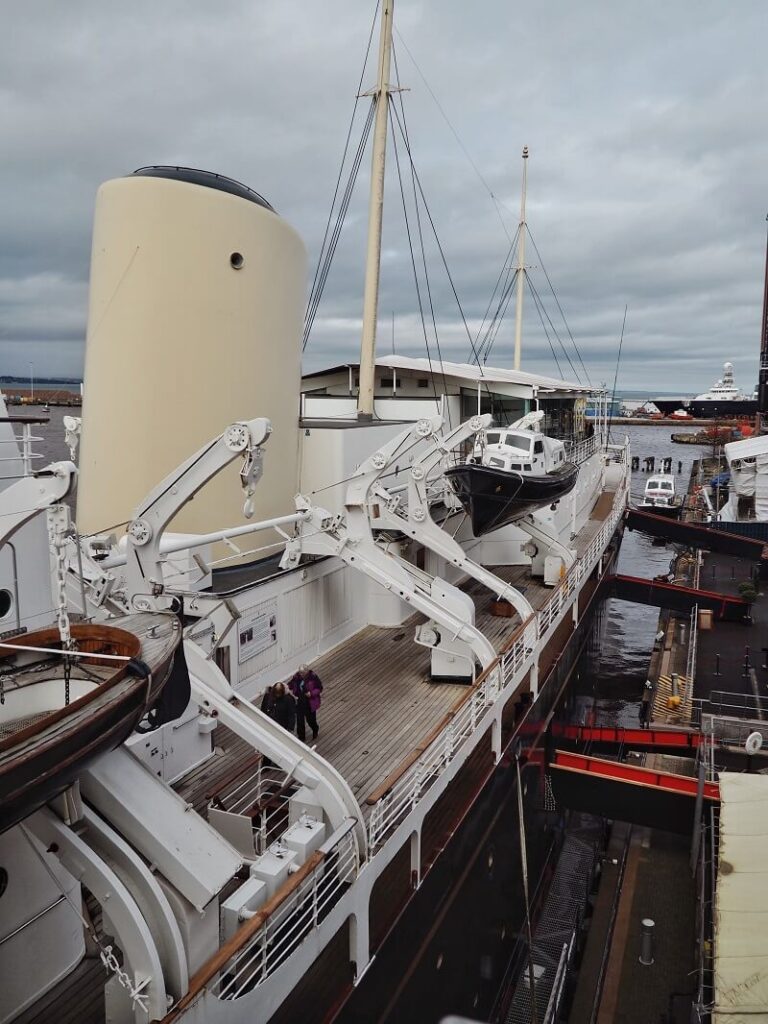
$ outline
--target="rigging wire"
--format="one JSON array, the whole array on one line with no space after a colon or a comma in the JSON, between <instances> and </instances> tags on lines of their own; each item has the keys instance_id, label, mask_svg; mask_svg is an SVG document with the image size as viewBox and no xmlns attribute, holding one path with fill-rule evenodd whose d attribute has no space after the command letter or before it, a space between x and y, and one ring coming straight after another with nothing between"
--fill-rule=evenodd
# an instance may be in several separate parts
<instances>
[{"instance_id":1,"label":"rigging wire","mask_svg":"<svg viewBox=\"0 0 768 1024\"><path fill-rule=\"evenodd\" d=\"M493 321L489 329L486 339L486 348L484 358L484 363L486 363L491 353L494 344L499 332L518 279L519 269L510 267L510 270L514 269L511 278L508 275L504 290L501 295Z\"/></svg>"},{"instance_id":2,"label":"rigging wire","mask_svg":"<svg viewBox=\"0 0 768 1024\"><path fill-rule=\"evenodd\" d=\"M573 336L559 300L551 281L538 248L528 225L526 223L526 229L541 267L546 279L555 302L562 318L570 339L574 347L580 364L584 372L587 382L592 385L591 379L584 363L578 346Z\"/></svg>"},{"instance_id":3,"label":"rigging wire","mask_svg":"<svg viewBox=\"0 0 768 1024\"><path fill-rule=\"evenodd\" d=\"M376 6L372 20L361 73L357 88L355 92L355 100L346 137L341 161L327 220L316 267L311 287L305 319L305 325L309 316L309 310L312 305L324 255L334 209L349 148L353 127L369 56L380 4L380 0L377 0ZM306 348L309 332L305 329L302 348ZM314 322L314 312L310 320Z\"/></svg>"},{"instance_id":4,"label":"rigging wire","mask_svg":"<svg viewBox=\"0 0 768 1024\"><path fill-rule=\"evenodd\" d=\"M526 274L526 278L533 293L535 293L541 305L542 310L550 326L554 335L557 340L570 367L578 383L582 383L580 376L573 363L564 344L557 331L535 286L531 280L529 275Z\"/></svg>"},{"instance_id":5,"label":"rigging wire","mask_svg":"<svg viewBox=\"0 0 768 1024\"><path fill-rule=\"evenodd\" d=\"M375 103L371 102L368 114L338 211L336 223L323 259L317 282L309 300L305 320L302 350L306 348L315 318L328 276L350 202L370 131L374 119Z\"/></svg>"},{"instance_id":6,"label":"rigging wire","mask_svg":"<svg viewBox=\"0 0 768 1024\"><path fill-rule=\"evenodd\" d=\"M536 309L553 356L560 378L563 379L564 377L556 352L550 337L541 311L539 307L539 301L538 296L531 283L530 278L527 274L526 279L534 301L534 305Z\"/></svg>"},{"instance_id":7,"label":"rigging wire","mask_svg":"<svg viewBox=\"0 0 768 1024\"><path fill-rule=\"evenodd\" d=\"M434 372L432 362L419 280L407 208L405 190L403 184L400 163L399 153L392 115L393 105L389 101L388 106L389 119L392 126L393 147L398 180L400 189L406 233L414 279L415 287L431 380L436 404L439 402ZM442 377L445 383L444 372ZM442 357L440 360L442 369Z\"/></svg>"},{"instance_id":8,"label":"rigging wire","mask_svg":"<svg viewBox=\"0 0 768 1024\"><path fill-rule=\"evenodd\" d=\"M482 375L482 366L458 294L454 281L449 268L445 254L435 223L428 205L422 184L414 163L412 153L407 138L404 134L402 125L396 107L392 107L399 130L403 138L419 193L435 239L436 244L458 308L460 316L472 350L473 355Z\"/></svg>"},{"instance_id":9,"label":"rigging wire","mask_svg":"<svg viewBox=\"0 0 768 1024\"><path fill-rule=\"evenodd\" d=\"M611 402L611 406L608 412L608 436L609 444L611 441L611 414L615 400L618 374L622 351L624 334L628 308L625 303L625 308L621 332L614 378Z\"/></svg>"},{"instance_id":10,"label":"rigging wire","mask_svg":"<svg viewBox=\"0 0 768 1024\"><path fill-rule=\"evenodd\" d=\"M442 376L444 393L446 400L445 406L447 414L449 429L452 425L450 409L450 405L447 401L448 389L440 343L426 257L426 252L413 165L412 161L410 164L413 201L421 253L424 277L436 347ZM403 99L396 48L393 43L392 49L398 92L398 97L401 113L406 146L410 149L410 142ZM432 368L429 356L429 348L420 297L419 298L420 310L422 317L428 358L431 373ZM390 108L390 120L396 153L396 135L392 121L392 112ZM402 193L402 181L398 162L398 177L400 181ZM403 202L405 208L405 198L403 194ZM434 393L437 400L436 388Z\"/></svg>"},{"instance_id":11,"label":"rigging wire","mask_svg":"<svg viewBox=\"0 0 768 1024\"><path fill-rule=\"evenodd\" d=\"M492 201L503 230L508 240L513 243L501 213L500 204L490 186L482 174L436 96L415 58L408 47L400 32L395 28L397 36L404 48L426 88L455 139Z\"/></svg>"},{"instance_id":12,"label":"rigging wire","mask_svg":"<svg viewBox=\"0 0 768 1024\"><path fill-rule=\"evenodd\" d=\"M476 343L478 342L486 322L487 318L501 281L506 274L505 280L500 294L503 295L507 287L510 275L514 268L512 260L519 235L519 224L503 262L475 338ZM478 349L482 352L487 342L487 339L493 327L501 303L499 303L486 331L485 337ZM483 363L487 364L488 352L483 357Z\"/></svg>"}]
</instances>

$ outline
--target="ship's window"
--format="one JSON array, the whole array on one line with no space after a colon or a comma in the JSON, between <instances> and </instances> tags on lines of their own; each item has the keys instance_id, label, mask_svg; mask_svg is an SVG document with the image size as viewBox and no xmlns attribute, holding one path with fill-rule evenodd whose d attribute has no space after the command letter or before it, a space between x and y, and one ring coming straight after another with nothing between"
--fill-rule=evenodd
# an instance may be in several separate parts
<instances>
[{"instance_id":1,"label":"ship's window","mask_svg":"<svg viewBox=\"0 0 768 1024\"><path fill-rule=\"evenodd\" d=\"M664 490L668 490L672 491L673 487L672 483L668 481L662 481L661 484L661 489Z\"/></svg>"},{"instance_id":2,"label":"ship's window","mask_svg":"<svg viewBox=\"0 0 768 1024\"><path fill-rule=\"evenodd\" d=\"M488 433L486 436L486 441L488 445L494 444L498 444L500 439L500 433Z\"/></svg>"},{"instance_id":3,"label":"ship's window","mask_svg":"<svg viewBox=\"0 0 768 1024\"><path fill-rule=\"evenodd\" d=\"M418 388L426 388L430 385L428 379L424 378L419 378L417 381Z\"/></svg>"},{"instance_id":4,"label":"ship's window","mask_svg":"<svg viewBox=\"0 0 768 1024\"><path fill-rule=\"evenodd\" d=\"M504 460L499 458L495 458L491 457L489 460L489 464L496 467L500 468L504 468Z\"/></svg>"},{"instance_id":5,"label":"ship's window","mask_svg":"<svg viewBox=\"0 0 768 1024\"><path fill-rule=\"evenodd\" d=\"M5 618L11 610L13 603L12 595L10 591L3 589L0 592L0 619Z\"/></svg>"},{"instance_id":6,"label":"ship's window","mask_svg":"<svg viewBox=\"0 0 768 1024\"><path fill-rule=\"evenodd\" d=\"M534 446L534 453L539 454L543 453L543 441L539 440L536 440Z\"/></svg>"},{"instance_id":7,"label":"ship's window","mask_svg":"<svg viewBox=\"0 0 768 1024\"><path fill-rule=\"evenodd\" d=\"M244 258L242 254L238 252L233 252L230 256L230 263L233 269L237 269L238 270L242 268L244 264Z\"/></svg>"},{"instance_id":8,"label":"ship's window","mask_svg":"<svg viewBox=\"0 0 768 1024\"><path fill-rule=\"evenodd\" d=\"M510 465L510 469L519 471L523 468L521 464L517 463Z\"/></svg>"},{"instance_id":9,"label":"ship's window","mask_svg":"<svg viewBox=\"0 0 768 1024\"><path fill-rule=\"evenodd\" d=\"M381 387L386 388L393 388L394 384L393 378L389 377L381 377Z\"/></svg>"},{"instance_id":10,"label":"ship's window","mask_svg":"<svg viewBox=\"0 0 768 1024\"><path fill-rule=\"evenodd\" d=\"M515 448L529 456L532 446L533 438L520 433L507 433L505 439L506 445Z\"/></svg>"}]
</instances>

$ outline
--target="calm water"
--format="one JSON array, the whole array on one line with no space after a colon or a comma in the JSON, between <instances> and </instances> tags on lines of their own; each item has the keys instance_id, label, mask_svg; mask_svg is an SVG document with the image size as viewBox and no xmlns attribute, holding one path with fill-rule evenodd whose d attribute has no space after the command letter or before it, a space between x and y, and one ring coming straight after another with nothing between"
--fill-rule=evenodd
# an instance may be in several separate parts
<instances>
[{"instance_id":1,"label":"calm water","mask_svg":"<svg viewBox=\"0 0 768 1024\"><path fill-rule=\"evenodd\" d=\"M600 612L593 635L580 661L577 685L580 712L583 716L593 711L597 722L603 724L637 725L639 700L649 664L659 613L657 608L608 599ZM614 427L614 442L625 435L629 436L632 453L640 457L654 455L658 461L662 457L671 455L679 493L686 491L692 465L705 449L701 446L672 444L670 437L672 430L679 432L679 427L639 427ZM617 568L618 572L648 578L667 571L675 552L673 546L656 546L651 539L637 532L625 531ZM641 500L648 474L640 470L633 474L632 487L633 501ZM682 472L677 473L678 460L682 461Z\"/></svg>"}]
</instances>

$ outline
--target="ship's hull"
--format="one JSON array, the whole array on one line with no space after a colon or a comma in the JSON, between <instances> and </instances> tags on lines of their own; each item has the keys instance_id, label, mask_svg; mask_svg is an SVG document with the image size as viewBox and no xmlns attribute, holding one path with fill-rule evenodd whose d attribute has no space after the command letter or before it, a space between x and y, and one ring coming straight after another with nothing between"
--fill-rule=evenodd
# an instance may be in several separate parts
<instances>
[{"instance_id":1,"label":"ship's hull","mask_svg":"<svg viewBox=\"0 0 768 1024\"><path fill-rule=\"evenodd\" d=\"M558 470L545 474L534 474L496 469L471 463L449 468L445 475L470 519L474 536L478 537L511 523L542 507L552 504L570 492L575 485L578 475L578 466L567 462Z\"/></svg>"},{"instance_id":2,"label":"ship's hull","mask_svg":"<svg viewBox=\"0 0 768 1024\"><path fill-rule=\"evenodd\" d=\"M660 398L654 398L651 402L666 416L670 416L675 412L682 408L693 417L699 419L733 419L754 416L757 412L757 399L743 399L719 401L699 401L695 399L681 400L667 400Z\"/></svg>"},{"instance_id":3,"label":"ship's hull","mask_svg":"<svg viewBox=\"0 0 768 1024\"><path fill-rule=\"evenodd\" d=\"M457 793L453 822L445 824L436 861L396 921L373 963L338 1014L324 1018L342 1024L382 1024L414 1020L435 1024L448 1014L466 1015L469 1019L490 1019L510 963L520 957L524 916L517 807L517 768L512 752L522 742L524 748L536 748L539 754L523 766L526 843L530 890L536 904L546 896L546 881L562 839L563 819L545 810L545 781L542 752L546 746L546 726L554 711L566 701L577 662L591 632L598 607L610 593L598 583L584 606L580 620L558 654L522 731L506 734L503 755L478 788L470 804L462 806ZM617 558L621 531L606 554L605 580Z\"/></svg>"}]
</instances>

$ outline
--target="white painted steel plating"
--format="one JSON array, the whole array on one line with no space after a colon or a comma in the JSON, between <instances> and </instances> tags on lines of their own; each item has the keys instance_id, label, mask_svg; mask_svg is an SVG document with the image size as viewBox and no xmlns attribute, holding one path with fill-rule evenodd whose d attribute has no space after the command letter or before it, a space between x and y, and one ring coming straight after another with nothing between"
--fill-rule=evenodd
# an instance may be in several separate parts
<instances>
[{"instance_id":1,"label":"white painted steel plating","mask_svg":"<svg viewBox=\"0 0 768 1024\"><path fill-rule=\"evenodd\" d=\"M228 963L212 986L212 991L218 999L227 1000L235 999L260 983L281 966L344 893L357 876L360 865L360 859L353 820L349 821L335 832L319 850L325 855L322 860L268 919L250 940Z\"/></svg>"},{"instance_id":2,"label":"white painted steel plating","mask_svg":"<svg viewBox=\"0 0 768 1024\"><path fill-rule=\"evenodd\" d=\"M382 4L377 83L374 92L376 106L372 158L368 226L368 236L358 397L358 414L361 419L372 419L374 403L375 349L378 308L387 131L389 95L389 78L392 43L392 24L394 0L385 0Z\"/></svg>"}]
</instances>

